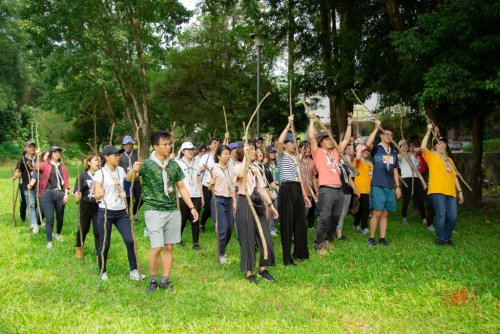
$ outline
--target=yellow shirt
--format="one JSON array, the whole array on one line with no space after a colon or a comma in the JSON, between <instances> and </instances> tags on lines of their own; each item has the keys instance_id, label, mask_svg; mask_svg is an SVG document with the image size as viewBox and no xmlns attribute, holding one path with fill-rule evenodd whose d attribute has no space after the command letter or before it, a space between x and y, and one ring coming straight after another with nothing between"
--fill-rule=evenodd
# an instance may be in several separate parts
<instances>
[{"instance_id":1,"label":"yellow shirt","mask_svg":"<svg viewBox=\"0 0 500 334\"><path fill-rule=\"evenodd\" d=\"M427 150L423 155L424 158L428 166L429 171L428 194L441 194L456 197L455 179L455 175L456 175L452 166L454 167L453 161L448 157L441 158L437 153ZM447 171L447 165L446 160L450 165L448 169L452 169Z\"/></svg>"},{"instance_id":2,"label":"yellow shirt","mask_svg":"<svg viewBox=\"0 0 500 334\"><path fill-rule=\"evenodd\" d=\"M370 194L371 173L373 170L373 165L369 160L365 162L361 160L354 159L354 165L360 175L354 177L354 182L360 194Z\"/></svg>"}]
</instances>

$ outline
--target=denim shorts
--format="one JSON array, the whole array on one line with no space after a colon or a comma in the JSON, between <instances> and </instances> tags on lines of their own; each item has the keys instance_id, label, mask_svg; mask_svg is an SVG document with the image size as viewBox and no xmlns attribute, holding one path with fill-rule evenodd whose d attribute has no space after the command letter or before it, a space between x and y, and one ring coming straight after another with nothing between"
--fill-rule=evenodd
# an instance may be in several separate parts
<instances>
[{"instance_id":1,"label":"denim shorts","mask_svg":"<svg viewBox=\"0 0 500 334\"><path fill-rule=\"evenodd\" d=\"M372 185L370 192L370 209L386 211L392 211L390 212L396 211L396 198L394 189L390 188L382 187Z\"/></svg>"}]
</instances>

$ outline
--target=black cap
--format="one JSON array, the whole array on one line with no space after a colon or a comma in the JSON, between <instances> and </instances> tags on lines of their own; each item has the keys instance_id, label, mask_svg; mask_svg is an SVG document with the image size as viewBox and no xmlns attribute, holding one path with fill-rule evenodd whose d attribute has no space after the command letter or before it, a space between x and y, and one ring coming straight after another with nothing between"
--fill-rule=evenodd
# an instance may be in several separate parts
<instances>
[{"instance_id":1,"label":"black cap","mask_svg":"<svg viewBox=\"0 0 500 334\"><path fill-rule=\"evenodd\" d=\"M436 138L440 141L442 141L446 143L448 142L448 139L447 138L443 136L440 136Z\"/></svg>"},{"instance_id":2,"label":"black cap","mask_svg":"<svg viewBox=\"0 0 500 334\"><path fill-rule=\"evenodd\" d=\"M29 140L25 142L24 145L25 146L35 145L36 146L35 142L33 140Z\"/></svg>"},{"instance_id":3,"label":"black cap","mask_svg":"<svg viewBox=\"0 0 500 334\"><path fill-rule=\"evenodd\" d=\"M119 149L114 146L110 145L106 145L101 153L102 155L106 156L114 154L120 154L124 152L124 149Z\"/></svg>"},{"instance_id":4,"label":"black cap","mask_svg":"<svg viewBox=\"0 0 500 334\"><path fill-rule=\"evenodd\" d=\"M275 147L271 145L268 145L266 148L266 153L276 153L277 151Z\"/></svg>"},{"instance_id":5,"label":"black cap","mask_svg":"<svg viewBox=\"0 0 500 334\"><path fill-rule=\"evenodd\" d=\"M49 150L49 152L59 151L61 152L63 151L60 147L56 146L52 146Z\"/></svg>"},{"instance_id":6,"label":"black cap","mask_svg":"<svg viewBox=\"0 0 500 334\"><path fill-rule=\"evenodd\" d=\"M327 133L325 132L321 132L317 134L316 139L317 143L320 143L324 138L329 137Z\"/></svg>"},{"instance_id":7,"label":"black cap","mask_svg":"<svg viewBox=\"0 0 500 334\"><path fill-rule=\"evenodd\" d=\"M256 142L260 140L261 141L263 141L263 137L256 137L254 140L254 142Z\"/></svg>"}]
</instances>

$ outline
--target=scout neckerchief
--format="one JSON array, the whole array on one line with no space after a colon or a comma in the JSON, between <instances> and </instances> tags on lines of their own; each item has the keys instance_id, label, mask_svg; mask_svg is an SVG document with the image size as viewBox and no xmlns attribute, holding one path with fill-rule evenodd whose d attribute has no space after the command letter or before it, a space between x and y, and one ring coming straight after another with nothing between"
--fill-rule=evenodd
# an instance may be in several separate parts
<instances>
[{"instance_id":1,"label":"scout neckerchief","mask_svg":"<svg viewBox=\"0 0 500 334\"><path fill-rule=\"evenodd\" d=\"M208 154L204 165L207 165L209 159L211 156L210 150L209 152L208 150ZM207 168L207 169L205 169L201 178L202 183L205 176L207 172L208 173L208 165Z\"/></svg>"},{"instance_id":2,"label":"scout neckerchief","mask_svg":"<svg viewBox=\"0 0 500 334\"><path fill-rule=\"evenodd\" d=\"M438 153L436 150L435 152L443 161L445 165L445 173L448 174L448 173L453 171L453 168L449 159L446 155Z\"/></svg>"},{"instance_id":3,"label":"scout neckerchief","mask_svg":"<svg viewBox=\"0 0 500 334\"><path fill-rule=\"evenodd\" d=\"M182 158L178 159L186 166L186 171L188 174L189 181L189 185L192 187L194 187L195 181L195 179L197 175L195 172L194 163L192 159L190 164L189 164Z\"/></svg>"},{"instance_id":4,"label":"scout neckerchief","mask_svg":"<svg viewBox=\"0 0 500 334\"><path fill-rule=\"evenodd\" d=\"M369 173L370 177L372 176L373 170L373 169L370 162L368 160L361 156L361 161L367 166Z\"/></svg>"},{"instance_id":5,"label":"scout neckerchief","mask_svg":"<svg viewBox=\"0 0 500 334\"><path fill-rule=\"evenodd\" d=\"M155 152L153 152L150 157L153 162L154 162L161 168L162 172L163 189L164 193L167 197L169 197L169 193L174 190L169 186L168 179L168 174L166 169L168 165L169 161L168 157L162 162L156 157Z\"/></svg>"},{"instance_id":6,"label":"scout neckerchief","mask_svg":"<svg viewBox=\"0 0 500 334\"><path fill-rule=\"evenodd\" d=\"M256 167L260 172L261 176L262 176L264 181L266 185L266 186L270 188L269 182L268 181L266 176L265 178L265 168L263 164L262 163L258 163L254 162L251 164Z\"/></svg>"},{"instance_id":7,"label":"scout neckerchief","mask_svg":"<svg viewBox=\"0 0 500 334\"><path fill-rule=\"evenodd\" d=\"M305 170L305 176L307 184L311 185L310 174L310 170L309 161L310 161L309 157L304 157L301 159L302 165L301 167L304 172Z\"/></svg>"},{"instance_id":8,"label":"scout neckerchief","mask_svg":"<svg viewBox=\"0 0 500 334\"><path fill-rule=\"evenodd\" d=\"M390 169L391 162L392 158L391 151L391 147L389 146L387 150L384 145L381 143L378 144L384 149L384 150L386 154L384 155L386 162L386 167L388 172Z\"/></svg>"},{"instance_id":9,"label":"scout neckerchief","mask_svg":"<svg viewBox=\"0 0 500 334\"><path fill-rule=\"evenodd\" d=\"M27 154L25 154L25 159L29 160L29 163L27 164L29 168L27 169L30 169L26 172L29 172L29 170L32 170L35 165L36 161L35 155L32 157L31 157Z\"/></svg>"},{"instance_id":10,"label":"scout neckerchief","mask_svg":"<svg viewBox=\"0 0 500 334\"><path fill-rule=\"evenodd\" d=\"M341 169L339 165L333 156L332 151L331 149L324 149L320 148L323 153L325 154L327 161L327 165L334 165L335 169L330 169L330 171L333 175L334 174L337 172L340 174L341 173Z\"/></svg>"},{"instance_id":11,"label":"scout neckerchief","mask_svg":"<svg viewBox=\"0 0 500 334\"><path fill-rule=\"evenodd\" d=\"M57 183L57 188L58 190L62 190L62 186L64 186L64 181L61 174L59 170L61 163L59 162L56 163L52 161L50 161L50 163L53 167L54 165L56 175Z\"/></svg>"},{"instance_id":12,"label":"scout neckerchief","mask_svg":"<svg viewBox=\"0 0 500 334\"><path fill-rule=\"evenodd\" d=\"M299 176L300 174L300 169L299 162L297 157L291 155L284 150L283 153L283 154L291 159L295 167L296 174L295 176L295 180L296 182L300 182Z\"/></svg>"},{"instance_id":13,"label":"scout neckerchief","mask_svg":"<svg viewBox=\"0 0 500 334\"><path fill-rule=\"evenodd\" d=\"M226 185L228 189L229 193L231 193L231 180L230 178L228 166L223 167L218 163L213 166L216 166L221 169L222 173L223 172Z\"/></svg>"},{"instance_id":14,"label":"scout neckerchief","mask_svg":"<svg viewBox=\"0 0 500 334\"><path fill-rule=\"evenodd\" d=\"M341 173L345 182L349 187L349 177L347 173L345 168L347 168L347 164L341 158L340 162L342 166L341 171Z\"/></svg>"},{"instance_id":15,"label":"scout neckerchief","mask_svg":"<svg viewBox=\"0 0 500 334\"><path fill-rule=\"evenodd\" d=\"M132 168L132 163L133 149L130 153L130 155L126 153L128 152L123 152L127 158L128 160L128 164L126 170L127 172L131 170Z\"/></svg>"}]
</instances>

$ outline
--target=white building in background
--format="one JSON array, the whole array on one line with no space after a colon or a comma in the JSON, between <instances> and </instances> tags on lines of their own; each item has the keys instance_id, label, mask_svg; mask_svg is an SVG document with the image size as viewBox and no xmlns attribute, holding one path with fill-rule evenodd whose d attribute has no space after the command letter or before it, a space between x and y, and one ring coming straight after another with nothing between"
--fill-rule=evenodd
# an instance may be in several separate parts
<instances>
[{"instance_id":1,"label":"white building in background","mask_svg":"<svg viewBox=\"0 0 500 334\"><path fill-rule=\"evenodd\" d=\"M355 121L353 129L355 135L359 134L363 128L367 126L371 129L373 125L367 125L374 121L374 115L371 111L376 110L380 105L380 94L374 93L363 103L370 111L365 111L367 110L362 105L354 104L353 111L353 116ZM316 95L318 96L311 96L307 98L308 102L313 102L312 107L316 114L320 119L324 125L330 127L330 106L328 97Z\"/></svg>"}]
</instances>

